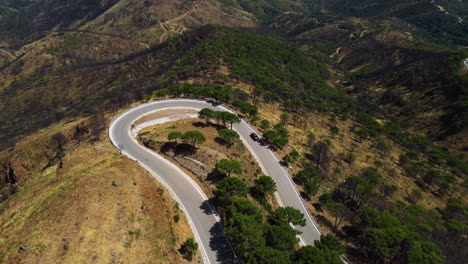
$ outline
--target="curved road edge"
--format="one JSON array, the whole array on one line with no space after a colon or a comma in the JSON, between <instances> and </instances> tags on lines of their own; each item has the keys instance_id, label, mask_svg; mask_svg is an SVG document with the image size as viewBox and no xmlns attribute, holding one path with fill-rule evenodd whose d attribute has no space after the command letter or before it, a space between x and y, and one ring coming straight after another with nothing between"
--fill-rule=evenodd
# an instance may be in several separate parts
<instances>
[{"instance_id":1,"label":"curved road edge","mask_svg":"<svg viewBox=\"0 0 468 264\"><path fill-rule=\"evenodd\" d=\"M112 132L116 123L124 116L129 113L144 106L153 104L156 102L150 102L129 109L117 116L111 123L108 130L109 131L108 135L112 144L120 153L125 155L130 159L136 162L146 170L162 184L166 188L167 188L170 194L180 206L187 218L191 229L198 244L203 262L209 264L218 262L216 259L213 263L213 254L209 254L205 247L206 242L201 237L193 219L184 204L182 200L166 181L154 170L123 149L115 138ZM177 166L163 157L151 151L140 145L136 139L131 134L131 125L127 130L130 138L134 144L140 146L146 152L162 162L163 162L170 166L176 171L185 177L185 178L201 197L207 202L208 198L197 183ZM212 205L208 202L209 209L214 219L219 224L218 226L222 229L221 221ZM158 110L149 111L142 114L137 117L131 122L132 124L137 120L144 116L154 112L162 110L163 109L156 109ZM240 263L237 259L237 257L229 241L227 241L232 250L234 257L234 263ZM180 107L182 109L186 109L191 107ZM179 108L177 107L171 107L171 109ZM221 230L224 236L224 230Z\"/></svg>"},{"instance_id":2,"label":"curved road edge","mask_svg":"<svg viewBox=\"0 0 468 264\"><path fill-rule=\"evenodd\" d=\"M208 236L214 228L207 230L199 218L203 218L212 224L216 222L224 236L220 221L215 212L207 197L195 181L183 172L179 167L152 151L140 145L131 134L132 124L141 117L151 113L165 109L185 108L200 109L205 108L233 112L233 111L224 106L207 102L203 100L183 99L168 99L142 104L126 111L113 120L109 128L109 136L112 143L119 151L131 159L136 161L149 172L169 190L171 194L180 205L186 215L196 240L200 245L200 250L205 263L219 262L209 241L213 238ZM232 126L240 135L243 142L259 164L265 174L270 176L277 182L278 190L275 195L281 206L292 206L300 210L306 218L307 226L303 227L296 226L302 233L299 237L302 245L313 245L315 241L320 239L321 231L306 206L290 175L280 162L276 154L269 149L252 140L249 135L253 132L259 133L244 120L239 123ZM202 206L196 207L193 202L186 192L192 192L193 200L203 201L209 208L210 213L200 214ZM183 183L177 182L172 178L176 178L194 187L186 189L180 187ZM184 202L193 203L186 206ZM166 175L171 175L171 177L164 177ZM174 185L178 191L173 189ZM166 171L162 171L164 166Z\"/></svg>"}]
</instances>

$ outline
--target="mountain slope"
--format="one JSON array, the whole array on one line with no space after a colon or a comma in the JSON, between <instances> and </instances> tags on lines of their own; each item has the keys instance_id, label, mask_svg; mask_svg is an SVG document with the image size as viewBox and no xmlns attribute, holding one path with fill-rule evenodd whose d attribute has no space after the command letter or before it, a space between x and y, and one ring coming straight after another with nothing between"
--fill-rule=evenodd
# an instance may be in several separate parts
<instances>
[{"instance_id":1,"label":"mountain slope","mask_svg":"<svg viewBox=\"0 0 468 264\"><path fill-rule=\"evenodd\" d=\"M266 137L282 136L272 142L290 142L277 152L294 175L304 169L316 180L300 186L302 174L297 180L310 208L328 232L333 232L347 243L347 252L358 264L369 259L389 263L411 253L415 263L433 253L435 263L442 263L445 254L449 263L461 263L466 255L463 237L466 232L467 140L467 70L462 62L466 58L464 21L453 23L458 16L463 19L464 4L447 1L332 1L317 1L261 0L218 0L182 1L176 0L66 1L0 1L0 78L0 149L6 150L2 155L1 199L11 198L0 204L2 222L9 240L3 242L9 246L0 255L4 259L17 259L16 251L26 235L29 245L44 234L28 235L28 226L38 222L48 226L57 216L48 212L49 208L65 208L68 203L59 203L64 191L71 192L83 175L79 190L97 186L92 192L100 194L110 180L112 188L120 186L109 177L116 173L127 196L131 192L146 194L122 177L139 173L129 164L118 159L104 137L97 138L108 118L134 102L140 103L167 94L208 99L224 86L236 102L236 108L247 102L259 107L258 116L246 117L259 124ZM50 125L67 119L71 130L59 130L71 144L67 145L65 155L59 148L63 136L53 136ZM51 230L46 242L54 248L45 254L49 258L63 253L66 246ZM126 244L140 226L118 222L128 231L113 242ZM162 243L171 248L161 254L174 258L173 235ZM73 120L91 117L86 129ZM148 198L131 200L138 208L143 201L157 199L151 194ZM60 224L60 232L71 232L68 225ZM115 206L114 197L104 196L104 200ZM76 218L73 212L66 211L64 218ZM88 158L94 155L103 160L102 164ZM86 170L73 163L74 159L86 165ZM44 137L37 136L41 130L51 132ZM242 28L237 29L206 24L218 24ZM170 223L165 221L162 228L168 232ZM80 142L82 133L90 141ZM387 246L387 237L396 238ZM260 33L265 36L254 35L245 31ZM75 210L82 210L72 200ZM31 133L28 143L22 140ZM38 211L37 219L30 215ZM149 240L144 246L153 247Z\"/></svg>"},{"instance_id":2,"label":"mountain slope","mask_svg":"<svg viewBox=\"0 0 468 264\"><path fill-rule=\"evenodd\" d=\"M350 16L366 18L375 18L380 19L397 18L416 27L419 35L437 42L450 42L461 45L468 45L468 26L466 18L466 12L468 5L466 1L427 0L417 1L395 0L367 0L363 1L357 0L330 0L325 2L324 8L330 11ZM320 6L320 0L310 0L316 6Z\"/></svg>"},{"instance_id":3,"label":"mountain slope","mask_svg":"<svg viewBox=\"0 0 468 264\"><path fill-rule=\"evenodd\" d=\"M181 81L193 77L205 77L219 67L222 59L232 69L237 78L258 83L260 89L267 90L272 94L290 96L296 93L292 86L300 85L306 89L314 88L307 93L319 92L324 96L333 96L333 90L328 88L323 79L327 74L326 68L311 55L299 50L269 39L252 35L241 31L226 28L207 26L188 33L168 42L113 60L102 59L98 61L87 56L87 49L80 49L85 45L95 46L100 40L95 36L84 33L58 42L54 47L37 44L35 52L30 52L18 61L5 68L0 77L5 81L0 90L0 109L1 121L0 136L3 146L14 137L31 132L40 127L46 126L65 117L83 113L95 113L114 109L161 88L171 87ZM316 100L321 101L320 96L316 96ZM284 71L285 64L289 67Z\"/></svg>"},{"instance_id":4,"label":"mountain slope","mask_svg":"<svg viewBox=\"0 0 468 264\"><path fill-rule=\"evenodd\" d=\"M0 263L49 263L132 262L136 259L148 263L185 263L177 250L187 237L193 237L186 220L167 190L136 163L120 156L111 144L101 121L94 119L82 119L74 121L56 124L20 141L9 151L0 151L0 233ZM5 171L9 171L9 178L15 180L5 187L3 180ZM178 223L172 221L176 214L182 217Z\"/></svg>"},{"instance_id":5,"label":"mountain slope","mask_svg":"<svg viewBox=\"0 0 468 264\"><path fill-rule=\"evenodd\" d=\"M467 127L466 114L467 76L462 62L468 55L467 51L451 46L438 45L426 41L411 33L412 28L395 19L381 20L346 17L341 19L325 22L310 16L294 13L289 13L277 17L270 26L272 30L289 39L294 43L308 49L329 55L336 63L335 69L340 69L336 82L341 82L348 93L363 102L371 104L370 111L374 116L382 118L398 118L414 131L427 134L434 138L444 139L448 135L463 131Z\"/></svg>"},{"instance_id":6,"label":"mountain slope","mask_svg":"<svg viewBox=\"0 0 468 264\"><path fill-rule=\"evenodd\" d=\"M51 31L83 31L109 35L140 41L150 44L159 43L171 37L179 34L190 28L208 24L216 24L249 28L257 27L252 16L238 10L230 10L230 14L224 12L221 5L213 0L186 1L176 0L167 1L161 0L150 0L146 1L130 0L88 0L70 1L56 0L52 1L44 0L39 0L4 17L0 23L0 39L5 38L17 47L19 43L25 43L44 37Z\"/></svg>"}]
</instances>

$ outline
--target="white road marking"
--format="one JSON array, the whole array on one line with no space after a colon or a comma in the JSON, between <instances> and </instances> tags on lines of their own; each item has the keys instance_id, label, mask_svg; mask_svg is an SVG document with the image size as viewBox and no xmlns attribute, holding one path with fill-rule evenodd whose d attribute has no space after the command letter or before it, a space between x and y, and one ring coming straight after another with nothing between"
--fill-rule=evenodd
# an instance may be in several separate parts
<instances>
[{"instance_id":1,"label":"white road marking","mask_svg":"<svg viewBox=\"0 0 468 264\"><path fill-rule=\"evenodd\" d=\"M112 142L117 149L133 160L139 161L126 152L125 149L121 150L118 145L112 134L113 126L122 118L126 115L143 107L150 105L154 105L175 102L184 102L191 103L195 102L199 103L210 104L202 100L184 99L171 99L146 103L130 109L118 116L111 124L109 128L109 136ZM163 179L158 174L140 161L139 163L155 177L169 190L171 194L180 205L185 213L196 238L200 245L200 249L205 263L210 263L208 256L194 223L180 199L177 195ZM170 166L183 175L201 196L206 200L208 200L208 198L197 183L177 166L168 160L144 147L142 147L132 135L130 127L127 132L134 143L135 143L151 155ZM321 233L306 206L298 191L292 182L292 179L288 172L281 166L280 166L286 176L287 175L289 184L296 192L296 194L301 202L303 209L307 214L307 216L314 227L319 234ZM267 171L255 152L245 138L241 134L241 139L255 159L265 174L267 174ZM149 111L139 116L131 122L133 124L134 122L142 117L155 112L171 109L192 109L199 110L202 108L188 107L170 107L161 108L153 111ZM240 121L251 131L257 133L244 119ZM280 206L285 206L277 191L275 195ZM219 224L220 220L211 204L209 204L214 216ZM217 105L216 107L232 113L234 112L221 105ZM270 153L277 162L281 162L271 150ZM307 245L299 234L300 244L303 245Z\"/></svg>"}]
</instances>

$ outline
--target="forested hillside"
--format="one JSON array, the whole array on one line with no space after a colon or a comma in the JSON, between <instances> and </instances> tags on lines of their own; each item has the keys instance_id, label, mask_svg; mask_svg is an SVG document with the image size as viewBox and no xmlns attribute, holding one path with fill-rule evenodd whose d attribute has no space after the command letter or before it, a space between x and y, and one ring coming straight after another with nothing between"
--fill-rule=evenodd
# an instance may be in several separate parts
<instances>
[{"instance_id":1,"label":"forested hillside","mask_svg":"<svg viewBox=\"0 0 468 264\"><path fill-rule=\"evenodd\" d=\"M281 259L280 263L308 263L305 259L320 258L327 263L339 263L338 254L344 254L355 263L462 263L468 258L467 229L468 69L463 62L468 56L467 2L439 0L406 1L282 0L168 0L38 0L30 1L0 0L0 157L0 229L12 226L8 216L21 215L15 219L18 229L8 231L9 241L0 237L0 261L30 247L42 255L45 242L28 237L28 244L22 244L20 235L29 233L22 225L35 220L28 212L39 211L38 222L51 223L57 216L44 213L50 205L59 210L67 206L56 200L79 182L82 189L115 166L124 192L136 192L156 200L154 191L131 188L145 182L142 173L113 154L103 135L109 118L133 104L168 97L187 97L219 101L233 108L260 131L266 143L270 144L291 174L310 210L327 234L334 234L340 241L329 235L317 248L296 249L295 233L286 227L285 215L291 212L254 206L244 199L255 200L255 186L217 202L228 234L242 258L256 264ZM179 245L182 237L172 233L155 256L162 261L177 254L173 245ZM154 222L156 207L147 208L144 201L137 199L131 202L148 224ZM71 161L95 154L103 161L97 164L86 163L85 169ZM122 236L131 244L140 225L134 223ZM55 253L64 255L70 243L63 239L63 245L52 242ZM117 192L120 183L112 181L113 197L103 196L109 202L123 192ZM136 172L134 183L125 181L123 174ZM217 187L218 195L233 182L227 181ZM145 246L157 247L154 240L140 240ZM172 217L171 205L158 204ZM25 201L32 201L27 212L20 209ZM167 222L162 230L169 232L176 227ZM87 180L82 182L75 176L82 173ZM25 259L37 260L28 252ZM63 224L59 230L70 231ZM160 234L150 227L150 234ZM59 130L57 123L67 127ZM277 231L285 236L276 238Z\"/></svg>"},{"instance_id":2,"label":"forested hillside","mask_svg":"<svg viewBox=\"0 0 468 264\"><path fill-rule=\"evenodd\" d=\"M172 86L182 80L195 77L209 78L205 75L219 66L222 61L228 64L234 73L233 77L258 83L258 92L269 92L273 97L281 95L293 98L299 94L308 94L314 102L320 103L322 97L340 97L339 92L329 88L324 82L327 72L320 59L304 52L281 43L233 29L209 26L199 29L167 42L118 59L97 61L93 58L79 58L84 55L81 47L99 45L101 41L82 32L71 35L54 47L43 47L38 49L36 54L31 54L5 69L2 75L5 81L0 93L2 119L1 136L4 145L16 135L27 133L68 116L87 113L95 113L115 109L136 99L140 99L158 88ZM304 87L303 91L296 91L296 86ZM38 67L34 61L40 61L43 67ZM31 67L28 71L22 70ZM287 64L286 70L282 69ZM100 72L98 77L95 72Z\"/></svg>"}]
</instances>

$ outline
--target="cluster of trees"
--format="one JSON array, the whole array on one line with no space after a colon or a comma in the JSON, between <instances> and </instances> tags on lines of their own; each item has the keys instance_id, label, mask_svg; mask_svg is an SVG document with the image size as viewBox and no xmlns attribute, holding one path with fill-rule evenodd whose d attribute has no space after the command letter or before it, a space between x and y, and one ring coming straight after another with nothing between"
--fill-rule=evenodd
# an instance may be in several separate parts
<instances>
[{"instance_id":1,"label":"cluster of trees","mask_svg":"<svg viewBox=\"0 0 468 264\"><path fill-rule=\"evenodd\" d=\"M283 158L283 162L287 165L290 163L299 159L300 155L298 151L294 149L293 149L289 152L291 153L286 154Z\"/></svg>"},{"instance_id":2,"label":"cluster of trees","mask_svg":"<svg viewBox=\"0 0 468 264\"><path fill-rule=\"evenodd\" d=\"M235 142L239 140L240 136L236 131L229 129L221 129L219 130L218 131L218 138L223 142L229 147L231 147Z\"/></svg>"},{"instance_id":3,"label":"cluster of trees","mask_svg":"<svg viewBox=\"0 0 468 264\"><path fill-rule=\"evenodd\" d=\"M429 161L433 161L430 163L422 158L417 152L410 151L400 155L399 160L400 166L403 167L407 175L415 179L423 189L428 190L432 190L436 194L440 196L446 195L448 191L452 189L457 182L456 177L450 173L444 172L430 165L439 163L440 168L440 159L438 163L437 153L431 152L430 156Z\"/></svg>"},{"instance_id":4,"label":"cluster of trees","mask_svg":"<svg viewBox=\"0 0 468 264\"><path fill-rule=\"evenodd\" d=\"M198 114L199 119L204 119L206 120L206 124L209 125L211 120L214 119L216 120L218 125L222 124L222 125L226 127L226 124L230 124L230 126L231 130L234 123L238 123L242 120L236 114L225 111L216 111L209 108L205 108L201 110L200 110Z\"/></svg>"},{"instance_id":5,"label":"cluster of trees","mask_svg":"<svg viewBox=\"0 0 468 264\"><path fill-rule=\"evenodd\" d=\"M196 148L196 144L200 144L205 143L206 139L205 135L201 132L197 130L192 130L184 133L177 131L170 132L168 135L168 140L174 140L176 144L178 143L177 139L181 139L184 143L190 144L193 148Z\"/></svg>"},{"instance_id":6,"label":"cluster of trees","mask_svg":"<svg viewBox=\"0 0 468 264\"><path fill-rule=\"evenodd\" d=\"M411 176L420 179L422 188L427 190L431 188L435 193L442 194L454 186L456 179L452 174L442 173L446 168L450 168L456 176L466 173L466 164L460 158L449 155L426 139L406 132L397 124L393 123L382 125L367 114L355 114L360 126L353 130L358 141L372 140L372 146L383 156L388 154L391 150L389 139L411 150L400 158L400 163ZM338 230L343 223L353 223L353 228L357 228L357 220L362 211L369 208L379 211L383 208L388 208L389 204L386 200L396 192L398 186L385 184L382 180L382 174L376 169L382 165L376 164L376 168L365 168L360 175L348 177L345 182L333 194L327 193L320 197L320 203L323 209L334 217L333 229ZM409 263L425 260L432 254L432 263L439 263L443 256L437 244L427 241L425 235L415 229L405 234L397 230L393 233L389 230L375 230L363 228L358 231L364 233L359 238L358 244L362 243L366 245L362 252L376 263L392 262L398 259L403 259ZM333 160L330 150L330 141L321 141L315 142L315 136L311 136L310 143L312 164L295 175L295 181L303 186L304 192L309 199L316 194L320 186L320 178L328 176L329 163ZM264 137L271 143L280 148L287 144L289 136L282 123L271 128L269 121L263 120L259 123L265 131ZM249 193L254 197L260 197L259 193L267 193L264 188L272 190L267 183L258 181L255 188L244 187L239 198L245 198ZM258 256L273 256L278 257L277 252L270 249L253 254L245 253L244 257L254 262ZM301 100L289 99L287 108L292 111L301 111L307 108ZM226 130L219 133L220 138L228 145L232 144L232 140L237 140L237 135ZM244 113L250 116L255 116L257 111L250 112L249 105L245 106L241 100L236 100L232 103ZM406 199L414 204L421 196L421 191L415 190ZM297 152L292 152L285 157L285 162L290 162L297 159ZM393 237L401 234L401 240L382 242L385 236ZM219 201L224 201L227 211L230 203L225 194L220 196ZM351 163L355 156L351 153L343 156L343 160ZM348 107L343 104L341 110L336 112L344 118ZM339 129L335 126L330 129L332 136L340 133ZM403 231L408 226L402 219L401 223ZM200 117L211 119L209 111L204 110L209 114ZM452 228L456 228L456 222L451 220ZM338 167L333 174L341 173ZM229 123L220 119L217 123ZM283 123L288 122L284 116ZM395 248L402 249L397 253ZM255 225L265 224L257 222ZM419 237L414 239L416 233ZM293 259L290 254L289 260ZM271 224L268 219L267 224Z\"/></svg>"},{"instance_id":7,"label":"cluster of trees","mask_svg":"<svg viewBox=\"0 0 468 264\"><path fill-rule=\"evenodd\" d=\"M408 175L421 181L423 189L434 191L440 195L448 194L455 184L454 177L468 174L468 166L460 157L454 156L439 148L423 137L413 135L405 131L397 121L382 125L371 117L361 113L363 109L358 109L353 101L341 91L330 89L323 80L327 73L318 57L273 41L232 29L211 27L198 32L201 38L192 38L199 40L189 52L178 61L174 67L170 67L165 77L175 76L179 78L165 78L169 80L180 80L189 72L199 71L215 67L222 57L228 64L234 78L246 80L255 85L254 96L263 96L264 100L282 102L285 108L292 112L300 114L306 111L332 111L343 119L356 110L355 117L362 125L354 131L359 140L371 139L375 148L379 153L386 154L390 149L387 140L391 139L397 143L420 155L417 159L404 157L400 159ZM369 170L366 175L361 175L350 179L346 185L341 188L342 194L347 200L334 197L336 203L323 207L327 210L342 214L340 204L357 212L363 207L370 206L375 202L367 197L377 197L377 191L382 190L382 196L389 197L394 192L396 187L391 185L375 184L379 178ZM75 102L73 107L67 115L75 115L79 113L95 113L98 106L105 102L115 108L138 99L144 88L129 82L123 82L107 92L88 96L79 102ZM244 99L232 101L237 92L231 86L211 85L200 86L185 84L173 86L170 91L176 96L183 96L203 98L212 98L220 102L230 102L244 114L254 117L257 111L254 106L246 103ZM328 142L316 142L312 150L313 166L323 176L331 160ZM287 130L276 126L268 132L268 139L279 148L287 143ZM198 133L190 133L193 135L174 134L170 140L181 140L194 146L204 141ZM219 136L229 147L236 139L236 134L220 130ZM155 96L167 96L168 90L161 89ZM59 120L62 113L55 111L51 120ZM174 40L166 45L167 50L177 47ZM261 121L262 128L269 130L271 125L267 122ZM229 124L235 122L220 118L217 123ZM38 111L26 111L43 115L45 106ZM154 86L171 87L166 82ZM330 132L336 135L340 131L333 128ZM350 164L354 157L350 155L346 157ZM422 195L415 190L413 197ZM12 132L17 129L4 129ZM179 43L189 43L184 40ZM453 223L452 228L458 226Z\"/></svg>"},{"instance_id":8,"label":"cluster of trees","mask_svg":"<svg viewBox=\"0 0 468 264\"><path fill-rule=\"evenodd\" d=\"M214 200L221 214L226 233L242 260L248 263L268 264L273 263L308 263L312 260L316 263L341 263L339 255L344 253L344 248L338 239L331 235L323 236L321 242L317 242L316 247L307 246L297 250L297 245L299 241L297 237L298 231L290 226L295 225L305 226L306 222L302 213L293 207L282 207L270 212L264 221L264 217L261 212L248 198L249 193L256 195L269 195L276 191L276 186L273 180L267 176L261 176L255 181L255 185L249 188L245 182L235 177L227 177L220 181L214 191Z\"/></svg>"},{"instance_id":9,"label":"cluster of trees","mask_svg":"<svg viewBox=\"0 0 468 264\"><path fill-rule=\"evenodd\" d=\"M215 169L216 171L229 177L232 173L236 174L240 174L242 171L242 167L240 162L236 160L228 159L222 159L218 161L217 161L215 165Z\"/></svg>"},{"instance_id":10,"label":"cluster of trees","mask_svg":"<svg viewBox=\"0 0 468 264\"><path fill-rule=\"evenodd\" d=\"M396 262L405 263L430 263L434 264L443 263L445 259L440 249L433 243L422 239L423 234L432 228L438 228L436 223L441 215L433 211L427 211L420 206L412 205L400 210L386 211L381 212L375 209L369 208L362 208L357 214L357 223L355 227L359 233L358 240L362 247L361 251L366 255L369 260L375 263L392 263Z\"/></svg>"},{"instance_id":11,"label":"cluster of trees","mask_svg":"<svg viewBox=\"0 0 468 264\"><path fill-rule=\"evenodd\" d=\"M288 130L281 124L277 124L271 129L264 132L263 136L268 142L281 149L286 145L289 141L290 136Z\"/></svg>"},{"instance_id":12,"label":"cluster of trees","mask_svg":"<svg viewBox=\"0 0 468 264\"><path fill-rule=\"evenodd\" d=\"M258 107L251 104L247 102L237 99L233 101L232 104L235 108L240 110L241 113L249 115L249 117L252 117L257 115L258 113Z\"/></svg>"},{"instance_id":13,"label":"cluster of trees","mask_svg":"<svg viewBox=\"0 0 468 264\"><path fill-rule=\"evenodd\" d=\"M332 112L344 120L352 116L360 125L353 129L357 141L371 140L376 152L383 156L387 155L392 149L389 140L406 148L411 152L409 156L401 156L400 162L407 174L420 182L421 190L432 191L439 195L444 195L455 189L456 177L468 174L468 165L459 157L450 155L444 150L432 144L429 139L406 132L398 121L381 124L365 112L371 113L373 106L365 103L357 103L342 91L330 89L323 80L327 73L319 59L276 42L226 28L213 27L206 31L212 37L203 39L182 60L179 69L186 71L194 71L186 65L203 68L216 67L220 57L228 63L233 77L252 83L255 87L253 96L262 96L267 102L280 101L286 109L298 115L307 111ZM335 217L334 229L338 229L343 222L354 222L364 208L372 207L379 211L398 206L389 204L388 200L397 189L395 185L384 184L381 179L382 175L376 168L367 168L359 175L349 177L332 195L321 197L323 208ZM333 180L340 170L336 168L332 175L328 173L332 158L329 141L314 142L314 138L309 144L312 163L297 175L309 197L313 196L319 185L317 174L323 177L331 175ZM230 102L244 114L255 117L257 113L255 106L245 103L245 98L235 98L237 91L228 86L210 85L202 87L185 84L174 88L174 95L214 99L223 102ZM272 128L269 122L263 120L259 123L265 131L264 137L279 149L288 143L289 136L284 126L288 121L285 114L282 125L277 125ZM401 251L406 254L404 259L418 250L424 252L431 247L417 240L403 246L410 245L413 251ZM224 131L218 135L229 147L236 139L236 135ZM396 259L379 253L377 257L372 257L374 262L388 262ZM416 202L421 196L420 190L415 190L407 197L410 202ZM354 161L355 157L353 153L342 154L342 159L350 164ZM329 130L333 136L341 133L336 125ZM370 233L366 237L370 242L372 237L379 237L381 233ZM257 255L276 255L271 250ZM294 160L292 152L284 161ZM229 124L228 120L223 121L220 117L217 123ZM217 117L204 117L208 122ZM382 240L375 240L378 245L383 245ZM454 223L451 228L457 228Z\"/></svg>"},{"instance_id":14,"label":"cluster of trees","mask_svg":"<svg viewBox=\"0 0 468 264\"><path fill-rule=\"evenodd\" d=\"M395 121L382 125L369 115L362 113L356 113L356 119L361 125L361 127L353 129L353 131L359 141L368 139L373 141L373 146L382 154L387 154L391 149L384 137L388 138L399 144L409 150L413 155L425 157L430 163L426 162L424 167L427 169L433 168L438 170L443 169L449 169L453 174L460 175L468 174L468 163L465 162L459 157L451 155L433 143L428 138L418 135L412 134L404 130L399 122Z\"/></svg>"},{"instance_id":15,"label":"cluster of trees","mask_svg":"<svg viewBox=\"0 0 468 264\"><path fill-rule=\"evenodd\" d=\"M177 85L172 88L172 94L177 97L183 97L206 98L212 98L217 101L227 103L232 100L232 96L234 89L230 86L224 86L217 84L208 84L204 86L198 86L190 84L185 84L181 85Z\"/></svg>"},{"instance_id":16,"label":"cluster of trees","mask_svg":"<svg viewBox=\"0 0 468 264\"><path fill-rule=\"evenodd\" d=\"M196 39L196 44L187 51L182 58L177 60L176 64L171 67L171 72L166 74L165 78L160 78L161 82L157 87L162 88L174 86L174 95L204 98L212 98L226 103L232 99L223 92L217 94L209 88L185 84L181 86L168 84L169 80L192 76L195 72L200 75L218 68L221 59L227 63L231 72L229 77L248 82L255 86L253 96L261 96L268 101L280 101L295 111L312 110L327 111L333 109L339 112L350 111L352 102L343 90L329 87L325 81L329 74L322 57L312 53L308 53L274 40L243 32L236 29L214 26L205 26L195 33L182 36L177 40L169 41L167 45L174 49L181 48L179 43L192 43ZM230 91L229 86L206 85L210 87L217 86L217 90ZM245 109L245 114L253 116L255 111ZM220 76L221 83L227 76ZM235 90L230 94L236 94ZM245 101L243 97L238 99Z\"/></svg>"},{"instance_id":17,"label":"cluster of trees","mask_svg":"<svg viewBox=\"0 0 468 264\"><path fill-rule=\"evenodd\" d=\"M296 183L302 186L303 186L304 192L309 200L314 196L316 195L319 190L320 186L320 178L317 171L314 167L306 167L294 175L293 178Z\"/></svg>"},{"instance_id":18,"label":"cluster of trees","mask_svg":"<svg viewBox=\"0 0 468 264\"><path fill-rule=\"evenodd\" d=\"M463 253L458 252L460 247L463 243L461 237L467 232L465 223L468 212L467 207L459 200L450 198L445 211L429 210L417 204L407 204L402 201L393 202L385 199L390 196L397 190L397 186L384 184L379 169L369 167L363 169L360 175L348 177L340 186L331 193L327 192L319 196L319 203L322 209L326 211L334 218L333 228L336 232L344 222L351 225L343 229L356 244L360 245L359 250L363 257L373 263L445 263L445 259L449 260L448 263L462 263ZM303 178L309 179L316 174L303 170L295 176L295 181L303 183ZM414 203L421 194L418 190L414 190L407 199ZM445 257L441 249L452 254ZM447 237L451 237L454 242L448 243Z\"/></svg>"}]
</instances>

